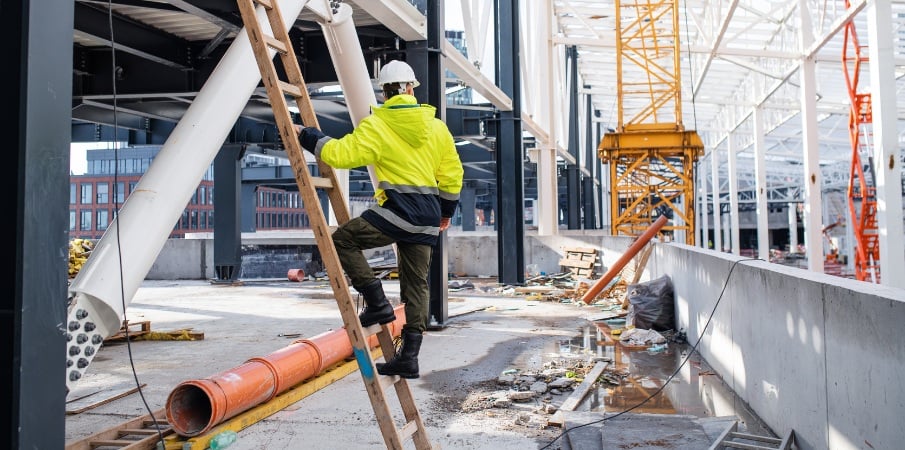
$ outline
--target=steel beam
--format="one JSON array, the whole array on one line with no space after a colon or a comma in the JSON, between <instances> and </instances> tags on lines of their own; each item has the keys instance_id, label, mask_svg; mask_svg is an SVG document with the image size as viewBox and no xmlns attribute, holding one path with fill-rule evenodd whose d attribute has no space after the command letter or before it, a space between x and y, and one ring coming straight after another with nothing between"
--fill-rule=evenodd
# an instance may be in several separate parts
<instances>
[{"instance_id":1,"label":"steel beam","mask_svg":"<svg viewBox=\"0 0 905 450\"><path fill-rule=\"evenodd\" d=\"M68 352L66 311L67 297L66 257L67 253L69 163L71 110L68 100L72 95L72 71L73 3L44 0L32 0L25 2L3 2L0 17L0 47L6 60L4 100L0 105L0 127L7 140L6 162L1 171L7 187L5 191L12 213L8 215L7 224L11 229L4 274L8 291L0 301L0 378L6 392L0 403L0 447L15 449L54 449L65 448L65 348Z\"/></svg>"},{"instance_id":2,"label":"steel beam","mask_svg":"<svg viewBox=\"0 0 905 450\"><path fill-rule=\"evenodd\" d=\"M510 284L523 284L525 279L524 266L524 218L523 167L524 155L520 115L521 109L519 94L521 90L519 74L519 21L518 0L494 0L495 28L495 63L497 83L501 90L514 101L512 111L499 111L498 118L496 160L498 198L497 213L495 217L498 235L498 282Z\"/></svg>"}]
</instances>

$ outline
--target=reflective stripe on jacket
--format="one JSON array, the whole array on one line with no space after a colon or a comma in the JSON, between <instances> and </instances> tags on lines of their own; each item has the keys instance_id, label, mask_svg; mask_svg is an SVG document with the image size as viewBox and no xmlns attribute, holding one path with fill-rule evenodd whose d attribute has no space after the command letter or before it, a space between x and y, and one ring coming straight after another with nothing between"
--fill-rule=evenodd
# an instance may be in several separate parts
<instances>
[{"instance_id":1,"label":"reflective stripe on jacket","mask_svg":"<svg viewBox=\"0 0 905 450\"><path fill-rule=\"evenodd\" d=\"M372 106L372 114L362 120L352 133L338 139L324 138L319 141L315 153L326 163L335 168L349 169L372 165L379 185L374 188L377 205L362 213L362 217L383 232L403 242L435 244L441 217L451 217L457 207L463 179L463 169L452 136L444 123L435 117L436 109L431 105L418 104L415 97L408 95L395 95L382 106Z\"/></svg>"}]
</instances>

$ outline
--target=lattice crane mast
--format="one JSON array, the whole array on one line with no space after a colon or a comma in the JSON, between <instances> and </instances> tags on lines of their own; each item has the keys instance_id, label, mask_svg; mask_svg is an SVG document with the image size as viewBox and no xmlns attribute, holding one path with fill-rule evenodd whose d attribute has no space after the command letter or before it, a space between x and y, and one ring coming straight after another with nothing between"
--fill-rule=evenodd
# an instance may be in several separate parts
<instances>
[{"instance_id":1,"label":"lattice crane mast","mask_svg":"<svg viewBox=\"0 0 905 450\"><path fill-rule=\"evenodd\" d=\"M855 244L854 267L855 275L858 280L880 282L880 273L879 236L874 168L872 159L873 151L873 135L871 94L859 92L859 83L862 64L868 62L867 45L860 45L855 22L852 18L845 26L842 59L846 84L851 102L849 124L849 133L852 149L852 155L847 193ZM846 9L851 7L850 0L845 0Z\"/></svg>"},{"instance_id":2,"label":"lattice crane mast","mask_svg":"<svg viewBox=\"0 0 905 450\"><path fill-rule=\"evenodd\" d=\"M646 229L662 214L672 214L672 224L663 227L664 232L685 233L685 242L693 246L695 240L694 185L693 163L703 154L703 143L695 131L686 130L682 125L677 0L650 0L620 1L615 2L617 30L617 102L619 123L614 132L605 134L598 148L598 155L610 168L612 235L638 235Z\"/></svg>"}]
</instances>

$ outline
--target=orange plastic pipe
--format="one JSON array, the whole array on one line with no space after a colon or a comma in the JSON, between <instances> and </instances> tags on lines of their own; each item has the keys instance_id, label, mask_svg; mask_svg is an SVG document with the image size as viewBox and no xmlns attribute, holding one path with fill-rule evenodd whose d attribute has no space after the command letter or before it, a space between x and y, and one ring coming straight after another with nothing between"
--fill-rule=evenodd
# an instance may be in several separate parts
<instances>
[{"instance_id":1,"label":"orange plastic pipe","mask_svg":"<svg viewBox=\"0 0 905 450\"><path fill-rule=\"evenodd\" d=\"M617 261L608 270L581 298L586 304L590 304L601 292L607 285L624 267L647 243L666 223L668 219L665 215L661 215L648 229L644 231Z\"/></svg>"},{"instance_id":2,"label":"orange plastic pipe","mask_svg":"<svg viewBox=\"0 0 905 450\"><path fill-rule=\"evenodd\" d=\"M179 435L189 437L201 435L222 422L271 399L300 383L321 374L326 369L352 356L353 349L345 328L340 328L306 339L298 340L283 348L265 356L252 358L241 365L202 379L189 380L181 383L169 394L166 406L166 416L169 423ZM399 336L405 321L404 304L395 308L397 319L388 325L393 336ZM377 335L368 337L369 348L378 347Z\"/></svg>"}]
</instances>

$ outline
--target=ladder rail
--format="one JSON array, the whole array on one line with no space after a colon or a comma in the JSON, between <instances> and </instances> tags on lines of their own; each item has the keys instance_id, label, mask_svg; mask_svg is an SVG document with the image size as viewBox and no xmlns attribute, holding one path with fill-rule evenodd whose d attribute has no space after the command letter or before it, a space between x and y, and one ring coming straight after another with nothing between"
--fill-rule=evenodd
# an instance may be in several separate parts
<instances>
[{"instance_id":1,"label":"ladder rail","mask_svg":"<svg viewBox=\"0 0 905 450\"><path fill-rule=\"evenodd\" d=\"M278 2L267 0L238 0L239 8L274 114L275 119L301 195L344 323L372 406L387 447L401 450L406 439L411 438L418 449L433 449L411 391L405 379L396 376L388 380L376 373L376 366L368 344L366 331L361 325L331 236L332 230L328 225L316 191L318 187L326 190L338 222L342 225L350 219L348 207L333 168L316 158L322 179L311 176L290 115L286 99L287 93L295 99L304 126L320 127L280 12ZM385 392L389 384L394 385L406 422L401 429L397 428L390 408L385 399ZM383 356L396 354L390 330L385 324L376 332ZM279 80L268 48L273 48L280 56L289 83ZM258 19L255 4L260 4L271 27L272 37L265 34Z\"/></svg>"},{"instance_id":2,"label":"ladder rail","mask_svg":"<svg viewBox=\"0 0 905 450\"><path fill-rule=\"evenodd\" d=\"M787 435L783 439L740 432L738 428L738 421L735 420L720 434L710 447L709 450L720 450L733 448L747 450L791 450L795 442L794 430L790 430ZM741 442L734 439L739 439L745 441L763 443L763 444Z\"/></svg>"}]
</instances>

